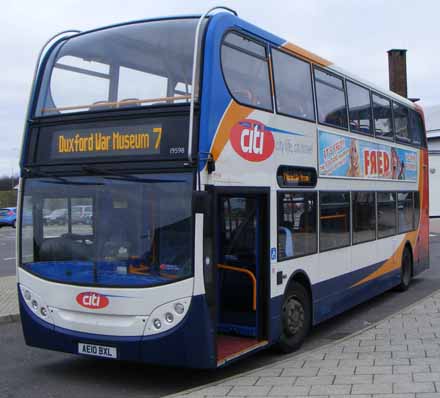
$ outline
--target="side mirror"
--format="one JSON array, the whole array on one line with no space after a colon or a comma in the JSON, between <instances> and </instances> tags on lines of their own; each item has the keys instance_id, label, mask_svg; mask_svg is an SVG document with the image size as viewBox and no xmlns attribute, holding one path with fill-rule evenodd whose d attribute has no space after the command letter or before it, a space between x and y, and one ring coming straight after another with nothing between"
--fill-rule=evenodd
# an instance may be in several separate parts
<instances>
[{"instance_id":1,"label":"side mirror","mask_svg":"<svg viewBox=\"0 0 440 398\"><path fill-rule=\"evenodd\" d=\"M210 196L208 192L206 191L193 191L193 212L196 213L208 214L210 207Z\"/></svg>"}]
</instances>

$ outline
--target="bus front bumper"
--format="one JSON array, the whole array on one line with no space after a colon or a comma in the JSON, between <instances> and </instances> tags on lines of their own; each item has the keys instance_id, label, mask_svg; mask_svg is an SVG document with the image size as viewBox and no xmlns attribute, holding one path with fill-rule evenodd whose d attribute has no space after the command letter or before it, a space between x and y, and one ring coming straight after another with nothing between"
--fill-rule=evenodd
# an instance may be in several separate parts
<instances>
[{"instance_id":1,"label":"bus front bumper","mask_svg":"<svg viewBox=\"0 0 440 398\"><path fill-rule=\"evenodd\" d=\"M135 361L160 365L196 368L217 368L216 359L215 340L205 296L201 295L192 297L191 306L185 319L175 328L163 333L151 336L118 336L100 335L84 333L58 327L42 320L31 311L26 303L22 294L18 288L20 311L23 331L25 339L27 345L52 350L75 354L79 354L80 343L87 345L110 347L116 354L118 360Z\"/></svg>"}]
</instances>

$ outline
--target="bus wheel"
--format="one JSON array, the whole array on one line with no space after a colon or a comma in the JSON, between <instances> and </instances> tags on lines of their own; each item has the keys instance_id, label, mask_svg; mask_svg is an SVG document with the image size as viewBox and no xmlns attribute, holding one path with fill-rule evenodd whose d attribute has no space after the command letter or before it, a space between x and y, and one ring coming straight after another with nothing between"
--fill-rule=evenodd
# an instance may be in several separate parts
<instances>
[{"instance_id":1,"label":"bus wheel","mask_svg":"<svg viewBox=\"0 0 440 398\"><path fill-rule=\"evenodd\" d=\"M284 353L289 353L298 349L302 344L308 334L311 327L311 301L309 293L304 286L296 282L290 283L290 285L285 295L281 315L282 329L280 338L278 344L278 348Z\"/></svg>"},{"instance_id":2,"label":"bus wheel","mask_svg":"<svg viewBox=\"0 0 440 398\"><path fill-rule=\"evenodd\" d=\"M406 291L408 288L410 284L412 275L412 259L410 251L406 246L402 255L401 274L400 278L401 280L400 284L396 287L400 291Z\"/></svg>"}]
</instances>

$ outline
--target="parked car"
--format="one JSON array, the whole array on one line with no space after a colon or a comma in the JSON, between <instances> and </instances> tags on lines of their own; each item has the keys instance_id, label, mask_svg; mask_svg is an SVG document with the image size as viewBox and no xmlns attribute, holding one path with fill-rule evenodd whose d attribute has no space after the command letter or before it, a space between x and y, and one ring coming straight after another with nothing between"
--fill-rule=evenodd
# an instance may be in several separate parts
<instances>
[{"instance_id":1,"label":"parked car","mask_svg":"<svg viewBox=\"0 0 440 398\"><path fill-rule=\"evenodd\" d=\"M72 224L91 224L92 218L92 214L93 214L91 205L79 205L75 206L72 206Z\"/></svg>"},{"instance_id":2,"label":"parked car","mask_svg":"<svg viewBox=\"0 0 440 398\"><path fill-rule=\"evenodd\" d=\"M61 225L66 223L67 221L68 213L67 209L63 208L61 209L57 209L45 216L43 216L44 220L44 223L47 225L57 224Z\"/></svg>"},{"instance_id":3,"label":"parked car","mask_svg":"<svg viewBox=\"0 0 440 398\"><path fill-rule=\"evenodd\" d=\"M5 226L11 226L16 229L16 208L14 207L9 207L7 208L0 208L0 227Z\"/></svg>"}]
</instances>

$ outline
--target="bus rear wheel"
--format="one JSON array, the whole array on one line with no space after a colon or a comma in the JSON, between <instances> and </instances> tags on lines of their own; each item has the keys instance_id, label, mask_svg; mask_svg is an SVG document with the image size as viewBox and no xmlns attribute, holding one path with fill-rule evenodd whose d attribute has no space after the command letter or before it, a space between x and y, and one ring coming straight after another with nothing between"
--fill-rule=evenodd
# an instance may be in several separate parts
<instances>
[{"instance_id":1,"label":"bus rear wheel","mask_svg":"<svg viewBox=\"0 0 440 398\"><path fill-rule=\"evenodd\" d=\"M400 279L400 283L397 287L398 292L399 291L406 291L409 287L411 281L412 275L412 258L411 253L408 247L406 247L403 252L402 257L401 268Z\"/></svg>"},{"instance_id":2,"label":"bus rear wheel","mask_svg":"<svg viewBox=\"0 0 440 398\"><path fill-rule=\"evenodd\" d=\"M305 287L297 282L290 283L290 285L285 295L282 307L281 316L281 334L277 345L279 350L284 353L289 353L296 350L301 346L309 332L311 327L311 299L309 293Z\"/></svg>"}]
</instances>

